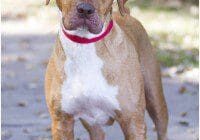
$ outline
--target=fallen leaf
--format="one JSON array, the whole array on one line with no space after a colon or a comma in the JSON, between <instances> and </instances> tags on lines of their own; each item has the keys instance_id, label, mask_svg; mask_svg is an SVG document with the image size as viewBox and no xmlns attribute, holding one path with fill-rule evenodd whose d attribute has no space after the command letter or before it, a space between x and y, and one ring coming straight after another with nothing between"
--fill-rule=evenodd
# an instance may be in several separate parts
<instances>
[{"instance_id":1,"label":"fallen leaf","mask_svg":"<svg viewBox=\"0 0 200 140\"><path fill-rule=\"evenodd\" d=\"M188 89L184 86L181 86L179 89L179 93L182 94L184 94L187 90Z\"/></svg>"},{"instance_id":2,"label":"fallen leaf","mask_svg":"<svg viewBox=\"0 0 200 140\"><path fill-rule=\"evenodd\" d=\"M50 125L46 127L45 130L46 131L48 132L51 131L51 126Z\"/></svg>"},{"instance_id":3,"label":"fallen leaf","mask_svg":"<svg viewBox=\"0 0 200 140\"><path fill-rule=\"evenodd\" d=\"M18 56L17 60L21 62L24 62L28 60L26 58L22 56Z\"/></svg>"},{"instance_id":4,"label":"fallen leaf","mask_svg":"<svg viewBox=\"0 0 200 140\"><path fill-rule=\"evenodd\" d=\"M46 113L41 113L43 114L39 115L39 117L44 119L49 118L49 115Z\"/></svg>"},{"instance_id":5,"label":"fallen leaf","mask_svg":"<svg viewBox=\"0 0 200 140\"><path fill-rule=\"evenodd\" d=\"M184 72L186 68L185 67L181 65L182 66L178 66L177 69L176 73L179 74L183 73Z\"/></svg>"},{"instance_id":6,"label":"fallen leaf","mask_svg":"<svg viewBox=\"0 0 200 140\"><path fill-rule=\"evenodd\" d=\"M27 102L23 101L21 101L16 104L20 107L24 107L27 106Z\"/></svg>"},{"instance_id":7,"label":"fallen leaf","mask_svg":"<svg viewBox=\"0 0 200 140\"><path fill-rule=\"evenodd\" d=\"M42 65L46 67L48 65L49 61L50 60L44 60L43 62L42 60Z\"/></svg>"},{"instance_id":8,"label":"fallen leaf","mask_svg":"<svg viewBox=\"0 0 200 140\"><path fill-rule=\"evenodd\" d=\"M187 112L182 112L181 115L183 117L187 116Z\"/></svg>"},{"instance_id":9,"label":"fallen leaf","mask_svg":"<svg viewBox=\"0 0 200 140\"><path fill-rule=\"evenodd\" d=\"M23 133L29 134L31 132L26 128L24 128L23 131Z\"/></svg>"},{"instance_id":10,"label":"fallen leaf","mask_svg":"<svg viewBox=\"0 0 200 140\"><path fill-rule=\"evenodd\" d=\"M189 126L189 122L185 121L179 121L179 125L180 124L185 127L188 127Z\"/></svg>"},{"instance_id":11,"label":"fallen leaf","mask_svg":"<svg viewBox=\"0 0 200 140\"><path fill-rule=\"evenodd\" d=\"M35 113L35 114L41 118L48 118L49 116L49 114L44 111L39 111Z\"/></svg>"}]
</instances>

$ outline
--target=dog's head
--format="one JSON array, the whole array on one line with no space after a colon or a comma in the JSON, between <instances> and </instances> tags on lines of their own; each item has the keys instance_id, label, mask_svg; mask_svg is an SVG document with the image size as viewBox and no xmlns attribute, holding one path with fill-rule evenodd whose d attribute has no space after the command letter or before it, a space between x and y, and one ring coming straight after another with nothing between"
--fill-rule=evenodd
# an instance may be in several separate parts
<instances>
[{"instance_id":1,"label":"dog's head","mask_svg":"<svg viewBox=\"0 0 200 140\"><path fill-rule=\"evenodd\" d=\"M90 33L97 34L101 32L102 30L107 17L108 17L112 10L112 8L113 0L56 0L56 2L59 8L62 13L62 18L64 27L68 30L76 30L82 28L87 29ZM124 6L124 5L127 0L118 0L118 3L121 14L127 13L127 9ZM50 0L46 0L46 4L48 4Z\"/></svg>"}]
</instances>

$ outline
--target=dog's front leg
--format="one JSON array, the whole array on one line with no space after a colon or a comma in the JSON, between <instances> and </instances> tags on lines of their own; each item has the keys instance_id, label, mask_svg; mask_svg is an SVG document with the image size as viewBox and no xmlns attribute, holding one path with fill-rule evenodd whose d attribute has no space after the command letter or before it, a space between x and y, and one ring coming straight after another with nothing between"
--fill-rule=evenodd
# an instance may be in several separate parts
<instances>
[{"instance_id":1,"label":"dog's front leg","mask_svg":"<svg viewBox=\"0 0 200 140\"><path fill-rule=\"evenodd\" d=\"M116 120L120 125L125 137L125 140L146 140L146 132L145 115L145 104L144 95L145 94L141 93L138 95L133 97L135 98L130 98L128 101L127 98L124 99L122 94L119 98L120 104L120 110L117 110L115 111L116 115Z\"/></svg>"},{"instance_id":2,"label":"dog's front leg","mask_svg":"<svg viewBox=\"0 0 200 140\"><path fill-rule=\"evenodd\" d=\"M73 117L65 116L60 117L58 118L59 117L52 118L52 132L53 140L74 140L74 121Z\"/></svg>"},{"instance_id":3,"label":"dog's front leg","mask_svg":"<svg viewBox=\"0 0 200 140\"><path fill-rule=\"evenodd\" d=\"M90 140L104 140L105 138L105 134L102 129L99 125L96 125L92 126L88 124L85 120L81 119L80 118L81 122L85 128L88 132L90 136Z\"/></svg>"},{"instance_id":4,"label":"dog's front leg","mask_svg":"<svg viewBox=\"0 0 200 140\"><path fill-rule=\"evenodd\" d=\"M123 113L119 112L117 114L117 120L120 125L122 130L124 134L125 140L146 140L146 125L144 120L144 116L142 112L139 112L142 114L133 114L135 115L129 114L123 115Z\"/></svg>"}]
</instances>

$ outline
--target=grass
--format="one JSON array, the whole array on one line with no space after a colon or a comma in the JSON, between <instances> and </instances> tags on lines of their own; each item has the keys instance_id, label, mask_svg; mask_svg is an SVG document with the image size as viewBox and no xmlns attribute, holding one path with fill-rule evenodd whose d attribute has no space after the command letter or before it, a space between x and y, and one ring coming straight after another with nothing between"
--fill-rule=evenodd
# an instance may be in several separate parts
<instances>
[{"instance_id":1,"label":"grass","mask_svg":"<svg viewBox=\"0 0 200 140\"><path fill-rule=\"evenodd\" d=\"M188 67L198 67L199 63L199 62L196 57L198 56L198 50L195 49L189 52L191 54L188 54L188 51L181 50L177 51L169 50L162 50L158 49L157 52L157 56L163 66L171 67L172 66L177 66L182 65Z\"/></svg>"},{"instance_id":2,"label":"grass","mask_svg":"<svg viewBox=\"0 0 200 140\"><path fill-rule=\"evenodd\" d=\"M186 4L179 7L164 7L159 5L157 6L151 4L153 3L147 2L144 3L132 1L127 4L131 10L131 14L142 22L150 37L150 39L153 45L157 50L157 56L160 61L163 67L167 67L183 65L185 67L198 67L199 63L199 58L198 60L199 52L198 50L199 46L199 42L198 31L199 27L198 14L198 7L193 5Z\"/></svg>"}]
</instances>

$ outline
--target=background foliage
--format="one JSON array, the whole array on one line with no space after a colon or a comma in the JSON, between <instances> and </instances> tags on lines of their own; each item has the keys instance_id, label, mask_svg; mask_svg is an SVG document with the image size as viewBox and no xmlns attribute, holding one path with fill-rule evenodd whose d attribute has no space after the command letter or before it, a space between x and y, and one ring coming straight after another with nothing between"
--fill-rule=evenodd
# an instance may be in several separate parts
<instances>
[{"instance_id":1,"label":"background foliage","mask_svg":"<svg viewBox=\"0 0 200 140\"><path fill-rule=\"evenodd\" d=\"M192 67L198 67L199 60L198 59L198 48L199 44L198 39L198 16L199 18L198 9L198 0L188 0L190 1L182 0L132 0L134 1L129 1L128 5L132 10L132 14L140 20L146 28L151 38L152 44L159 49L157 49L157 55L162 65L168 67L175 66Z\"/></svg>"}]
</instances>

